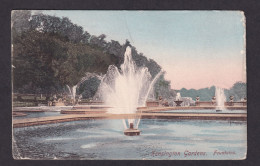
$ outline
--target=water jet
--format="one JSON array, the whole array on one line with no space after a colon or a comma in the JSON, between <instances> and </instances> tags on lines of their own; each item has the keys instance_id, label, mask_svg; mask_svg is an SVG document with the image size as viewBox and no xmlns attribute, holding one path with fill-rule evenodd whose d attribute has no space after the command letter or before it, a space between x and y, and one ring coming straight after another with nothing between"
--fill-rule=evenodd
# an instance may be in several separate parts
<instances>
[{"instance_id":1,"label":"water jet","mask_svg":"<svg viewBox=\"0 0 260 166\"><path fill-rule=\"evenodd\" d=\"M139 135L141 131L137 130L141 118L139 114L136 114L137 107L144 107L148 97L153 88L154 84L160 75L164 73L163 71L160 71L153 79L147 67L142 66L138 67L132 57L131 51L131 47L127 47L124 56L124 61L121 65L119 69L116 65L110 65L107 72L102 80L99 88L98 93L101 99L105 104L109 106L108 113L115 114L127 114L132 115L123 119L123 123L125 130L125 135ZM133 128L134 125L137 128Z\"/></svg>"},{"instance_id":2,"label":"water jet","mask_svg":"<svg viewBox=\"0 0 260 166\"><path fill-rule=\"evenodd\" d=\"M216 102L216 112L221 112L224 108L225 106L224 105L226 98L226 97L224 93L224 89L219 87L216 87L215 94L215 98L213 97L214 98L214 102Z\"/></svg>"}]
</instances>

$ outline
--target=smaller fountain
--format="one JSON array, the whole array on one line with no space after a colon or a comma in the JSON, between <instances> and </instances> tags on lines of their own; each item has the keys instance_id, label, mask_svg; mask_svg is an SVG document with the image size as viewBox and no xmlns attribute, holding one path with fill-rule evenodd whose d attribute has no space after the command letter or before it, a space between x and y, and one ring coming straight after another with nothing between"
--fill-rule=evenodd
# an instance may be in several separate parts
<instances>
[{"instance_id":1,"label":"smaller fountain","mask_svg":"<svg viewBox=\"0 0 260 166\"><path fill-rule=\"evenodd\" d=\"M140 135L140 133L141 131L135 128L134 127L133 123L130 123L130 127L128 129L124 130L124 134L127 136L136 136Z\"/></svg>"},{"instance_id":2,"label":"smaller fountain","mask_svg":"<svg viewBox=\"0 0 260 166\"><path fill-rule=\"evenodd\" d=\"M226 98L224 93L224 89L222 88L216 87L214 99L216 102L216 107L217 105L216 110L216 112L220 112L224 109L224 105Z\"/></svg>"},{"instance_id":3,"label":"smaller fountain","mask_svg":"<svg viewBox=\"0 0 260 166\"><path fill-rule=\"evenodd\" d=\"M65 86L68 88L70 96L71 96L71 101L69 102L73 105L76 105L80 99L76 100L76 92L78 87L85 81L91 78L95 77L100 80L104 79L103 78L103 76L95 73L91 73L87 72L83 78L81 78L81 80L75 85L71 87L68 85Z\"/></svg>"},{"instance_id":4,"label":"smaller fountain","mask_svg":"<svg viewBox=\"0 0 260 166\"><path fill-rule=\"evenodd\" d=\"M178 91L176 98L176 100L174 101L176 104L176 106L181 106L181 103L184 101L181 100L181 96L179 92Z\"/></svg>"}]
</instances>

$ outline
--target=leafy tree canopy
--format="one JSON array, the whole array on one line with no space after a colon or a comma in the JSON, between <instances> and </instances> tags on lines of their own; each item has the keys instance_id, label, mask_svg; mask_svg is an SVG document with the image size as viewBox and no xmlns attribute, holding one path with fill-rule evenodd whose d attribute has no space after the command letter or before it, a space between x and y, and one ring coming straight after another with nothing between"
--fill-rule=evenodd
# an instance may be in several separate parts
<instances>
[{"instance_id":1,"label":"leafy tree canopy","mask_svg":"<svg viewBox=\"0 0 260 166\"><path fill-rule=\"evenodd\" d=\"M15 92L28 93L55 93L63 90L66 85L71 87L77 84L85 74L86 72L99 73L106 73L108 66L113 64L119 67L123 60L124 53L127 46L132 46L132 54L134 60L138 66L146 66L153 77L162 69L155 61L147 59L142 53L138 53L135 47L131 45L128 40L122 45L117 41L112 40L108 42L104 33L98 36L91 35L80 26L74 24L66 17L61 18L59 17L41 14L34 14L33 16L29 10L16 10L12 12L12 43L13 53L12 60L14 68L13 69L13 85ZM97 81L92 81L94 87L98 86L99 82Z\"/></svg>"}]
</instances>

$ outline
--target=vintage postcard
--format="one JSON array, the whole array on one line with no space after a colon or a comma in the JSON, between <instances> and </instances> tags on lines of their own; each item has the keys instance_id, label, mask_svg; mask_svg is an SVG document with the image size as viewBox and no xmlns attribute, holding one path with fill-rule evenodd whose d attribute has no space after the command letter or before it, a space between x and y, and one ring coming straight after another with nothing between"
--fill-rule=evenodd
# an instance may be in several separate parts
<instances>
[{"instance_id":1,"label":"vintage postcard","mask_svg":"<svg viewBox=\"0 0 260 166\"><path fill-rule=\"evenodd\" d=\"M57 10L13 10L11 14L12 42L12 127L12 146L13 158L19 160L242 160L247 158L247 93L246 70L246 19L243 11L137 11Z\"/></svg>"}]
</instances>

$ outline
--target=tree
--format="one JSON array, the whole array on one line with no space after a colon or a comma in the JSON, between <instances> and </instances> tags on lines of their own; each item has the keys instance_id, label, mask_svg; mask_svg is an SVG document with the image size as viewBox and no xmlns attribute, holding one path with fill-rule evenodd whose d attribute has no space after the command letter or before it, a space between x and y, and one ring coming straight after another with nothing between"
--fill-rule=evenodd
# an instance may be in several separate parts
<instances>
[{"instance_id":1,"label":"tree","mask_svg":"<svg viewBox=\"0 0 260 166\"><path fill-rule=\"evenodd\" d=\"M210 88L204 88L196 90L194 89L187 89L183 88L180 90L177 91L180 92L181 96L184 97L190 97L194 100L196 100L196 97L199 96L201 101L211 101L212 98L215 94L215 86L211 86Z\"/></svg>"},{"instance_id":2,"label":"tree","mask_svg":"<svg viewBox=\"0 0 260 166\"><path fill-rule=\"evenodd\" d=\"M172 99L176 96L176 92L175 91L171 89L170 82L170 81L165 80L164 75L163 73L156 82L154 86L154 89L155 99L158 99L159 95L160 96L165 99Z\"/></svg>"},{"instance_id":3,"label":"tree","mask_svg":"<svg viewBox=\"0 0 260 166\"><path fill-rule=\"evenodd\" d=\"M92 36L80 26L74 24L66 17L61 18L40 13L32 15L30 11L12 11L12 39L13 49L12 60L14 68L13 73L13 87L15 92L34 93L34 92L43 93L55 93L63 90L66 85L71 87L76 85L87 72L96 73L101 73L105 74L109 65L114 65L118 67L123 63L123 56L127 46L132 47L132 52L133 58L138 67L143 66L147 67L153 78L162 68L153 60L148 60L143 54L138 52L134 46L132 46L128 40L122 45L117 41L113 40L109 42L105 41L106 35L102 34L98 36ZM90 97L96 89L94 87L98 86L98 81L91 81L87 83L93 88L89 94L86 94L84 89L85 97ZM169 88L170 81L168 83L163 77L161 81L166 83L165 89Z\"/></svg>"},{"instance_id":4,"label":"tree","mask_svg":"<svg viewBox=\"0 0 260 166\"><path fill-rule=\"evenodd\" d=\"M66 58L66 49L61 45L63 44L54 38L56 37L49 36L44 34L37 31L28 31L14 37L13 44L13 64L15 67L13 74L14 76L14 89L18 89L23 87L25 85L30 85L29 87L32 91L36 88L41 88L44 93L50 93L50 90L57 89L61 85L56 78L55 61L64 61Z\"/></svg>"},{"instance_id":5,"label":"tree","mask_svg":"<svg viewBox=\"0 0 260 166\"><path fill-rule=\"evenodd\" d=\"M234 96L234 100L237 101L239 101L244 98L247 97L247 84L242 82L236 82L231 88L229 92L229 96L230 95Z\"/></svg>"},{"instance_id":6,"label":"tree","mask_svg":"<svg viewBox=\"0 0 260 166\"><path fill-rule=\"evenodd\" d=\"M68 38L66 39L74 43L78 43L81 42L87 44L88 40L90 36L88 32L84 32L82 27L72 23L67 17L59 18L59 17L41 14L37 15L33 15L31 21L30 20L31 27L32 29L37 30L41 32L58 34L63 37Z\"/></svg>"},{"instance_id":7,"label":"tree","mask_svg":"<svg viewBox=\"0 0 260 166\"><path fill-rule=\"evenodd\" d=\"M11 24L12 32L15 33L21 34L21 33L29 30L30 29L30 25L29 21L31 17L31 11L29 10L13 10L12 13L11 20Z\"/></svg>"},{"instance_id":8,"label":"tree","mask_svg":"<svg viewBox=\"0 0 260 166\"><path fill-rule=\"evenodd\" d=\"M82 94L82 97L85 98L91 98L95 95L97 91L101 81L98 78L94 77L92 78L91 78L85 81L79 86L78 91L77 93L80 94Z\"/></svg>"},{"instance_id":9,"label":"tree","mask_svg":"<svg viewBox=\"0 0 260 166\"><path fill-rule=\"evenodd\" d=\"M123 57L123 52L126 50L123 50L123 48L118 41L112 40L111 41L107 43L107 45L106 49L107 53L112 54L118 57L118 58Z\"/></svg>"}]
</instances>

